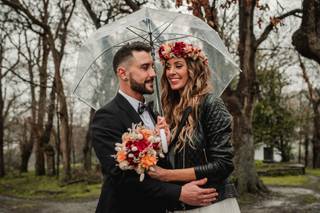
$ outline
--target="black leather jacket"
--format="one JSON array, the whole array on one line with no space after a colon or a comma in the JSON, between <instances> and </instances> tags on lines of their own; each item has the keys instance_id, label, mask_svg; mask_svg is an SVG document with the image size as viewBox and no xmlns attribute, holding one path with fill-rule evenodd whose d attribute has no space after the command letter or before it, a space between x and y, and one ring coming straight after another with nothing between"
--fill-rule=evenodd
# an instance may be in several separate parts
<instances>
[{"instance_id":1,"label":"black leather jacket","mask_svg":"<svg viewBox=\"0 0 320 213\"><path fill-rule=\"evenodd\" d=\"M205 187L207 188L212 187L216 188L219 195L216 202L229 198L236 197L237 193L233 184L228 181L228 178L234 168L232 160L233 156L233 149L230 142L231 134L231 128L232 118L230 114L227 110L222 100L218 98L214 98L213 94L208 94L204 99L201 104L199 112L199 119L193 136L194 148L187 145L180 151L174 151L174 143L169 147L170 151L169 156L171 163L175 169L195 167L196 179L207 177L208 181ZM174 208L173 210L190 209L197 208L192 206L182 205Z\"/></svg>"}]
</instances>

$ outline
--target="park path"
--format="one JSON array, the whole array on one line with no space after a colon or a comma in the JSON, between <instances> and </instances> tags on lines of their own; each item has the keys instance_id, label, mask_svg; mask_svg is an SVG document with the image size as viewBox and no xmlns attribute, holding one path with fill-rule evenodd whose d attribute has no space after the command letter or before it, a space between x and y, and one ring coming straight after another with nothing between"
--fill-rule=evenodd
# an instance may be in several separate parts
<instances>
[{"instance_id":1,"label":"park path","mask_svg":"<svg viewBox=\"0 0 320 213\"><path fill-rule=\"evenodd\" d=\"M310 176L310 181L307 188L298 187L294 187L268 186L272 193L266 199L262 199L256 203L252 205L248 206L242 206L242 213L294 213L298 212L305 213L320 213L320 190L319 192L320 177Z\"/></svg>"},{"instance_id":2,"label":"park path","mask_svg":"<svg viewBox=\"0 0 320 213\"><path fill-rule=\"evenodd\" d=\"M27 200L9 197L0 195L0 213L87 213L94 212L97 204L97 199L92 200L72 201L62 201L58 202L54 201L34 200Z\"/></svg>"},{"instance_id":3,"label":"park path","mask_svg":"<svg viewBox=\"0 0 320 213\"><path fill-rule=\"evenodd\" d=\"M298 212L309 213L320 213L320 191L316 191L311 187L307 188L297 187L290 187L268 186L272 193L267 197L253 204L241 206L242 213L294 213ZM26 200L4 196L0 196L0 213L87 213L94 212L97 203L97 199L77 201L64 201L60 202L52 201L30 200ZM312 184L320 184L320 178L315 176L312 180Z\"/></svg>"},{"instance_id":4,"label":"park path","mask_svg":"<svg viewBox=\"0 0 320 213\"><path fill-rule=\"evenodd\" d=\"M275 213L273 212L282 213L294 213L298 212L309 213L320 213L320 194L312 190L298 187L269 187L272 192L273 195L264 200L262 200L253 205L247 206L242 207L242 213Z\"/></svg>"}]
</instances>

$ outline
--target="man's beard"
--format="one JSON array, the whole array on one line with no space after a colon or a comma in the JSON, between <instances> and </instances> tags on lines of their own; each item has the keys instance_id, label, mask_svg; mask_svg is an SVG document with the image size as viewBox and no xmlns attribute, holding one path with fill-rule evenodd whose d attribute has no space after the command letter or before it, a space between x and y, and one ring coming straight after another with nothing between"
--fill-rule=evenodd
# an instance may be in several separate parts
<instances>
[{"instance_id":1,"label":"man's beard","mask_svg":"<svg viewBox=\"0 0 320 213\"><path fill-rule=\"evenodd\" d=\"M136 81L130 76L129 78L130 84L131 89L135 91L140 93L141 94L153 94L153 88L151 91L146 88L146 83L150 82L148 81L153 81L153 79L148 80L143 83L139 83Z\"/></svg>"}]
</instances>

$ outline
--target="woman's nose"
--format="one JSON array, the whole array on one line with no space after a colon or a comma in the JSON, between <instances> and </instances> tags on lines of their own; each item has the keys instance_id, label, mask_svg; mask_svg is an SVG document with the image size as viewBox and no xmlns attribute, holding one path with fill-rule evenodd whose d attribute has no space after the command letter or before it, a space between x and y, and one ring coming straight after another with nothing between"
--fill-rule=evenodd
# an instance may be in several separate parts
<instances>
[{"instance_id":1,"label":"woman's nose","mask_svg":"<svg viewBox=\"0 0 320 213\"><path fill-rule=\"evenodd\" d=\"M167 68L167 73L170 74L175 74L174 68L170 67L172 68Z\"/></svg>"}]
</instances>

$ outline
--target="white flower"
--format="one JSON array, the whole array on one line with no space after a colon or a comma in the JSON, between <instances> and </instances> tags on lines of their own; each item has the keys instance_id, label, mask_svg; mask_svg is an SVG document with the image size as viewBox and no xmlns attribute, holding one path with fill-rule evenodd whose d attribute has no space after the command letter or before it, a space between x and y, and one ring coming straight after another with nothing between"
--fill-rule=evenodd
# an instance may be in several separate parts
<instances>
[{"instance_id":1,"label":"white flower","mask_svg":"<svg viewBox=\"0 0 320 213\"><path fill-rule=\"evenodd\" d=\"M140 182L142 182L144 180L145 176L145 174L143 172L140 176Z\"/></svg>"},{"instance_id":2,"label":"white flower","mask_svg":"<svg viewBox=\"0 0 320 213\"><path fill-rule=\"evenodd\" d=\"M161 143L161 138L160 137L156 137L155 142L159 143L160 141Z\"/></svg>"},{"instance_id":3,"label":"white flower","mask_svg":"<svg viewBox=\"0 0 320 213\"><path fill-rule=\"evenodd\" d=\"M144 168L140 167L142 166L140 165L135 169L138 174L140 174L144 173Z\"/></svg>"},{"instance_id":4,"label":"white flower","mask_svg":"<svg viewBox=\"0 0 320 213\"><path fill-rule=\"evenodd\" d=\"M154 136L149 136L147 139L149 142L154 143L155 139L154 141Z\"/></svg>"},{"instance_id":5,"label":"white flower","mask_svg":"<svg viewBox=\"0 0 320 213\"><path fill-rule=\"evenodd\" d=\"M115 149L117 152L122 150L121 147L115 147Z\"/></svg>"},{"instance_id":6,"label":"white flower","mask_svg":"<svg viewBox=\"0 0 320 213\"><path fill-rule=\"evenodd\" d=\"M137 136L138 141L139 140L142 140L143 138L143 136L140 132Z\"/></svg>"},{"instance_id":7,"label":"white flower","mask_svg":"<svg viewBox=\"0 0 320 213\"><path fill-rule=\"evenodd\" d=\"M138 150L136 146L132 146L131 149L133 151L137 151Z\"/></svg>"},{"instance_id":8,"label":"white flower","mask_svg":"<svg viewBox=\"0 0 320 213\"><path fill-rule=\"evenodd\" d=\"M131 153L129 154L128 155L129 158L133 158L135 156Z\"/></svg>"},{"instance_id":9,"label":"white flower","mask_svg":"<svg viewBox=\"0 0 320 213\"><path fill-rule=\"evenodd\" d=\"M127 169L128 169L128 165L129 165L128 161L122 161L119 163L119 167L124 170Z\"/></svg>"}]
</instances>

